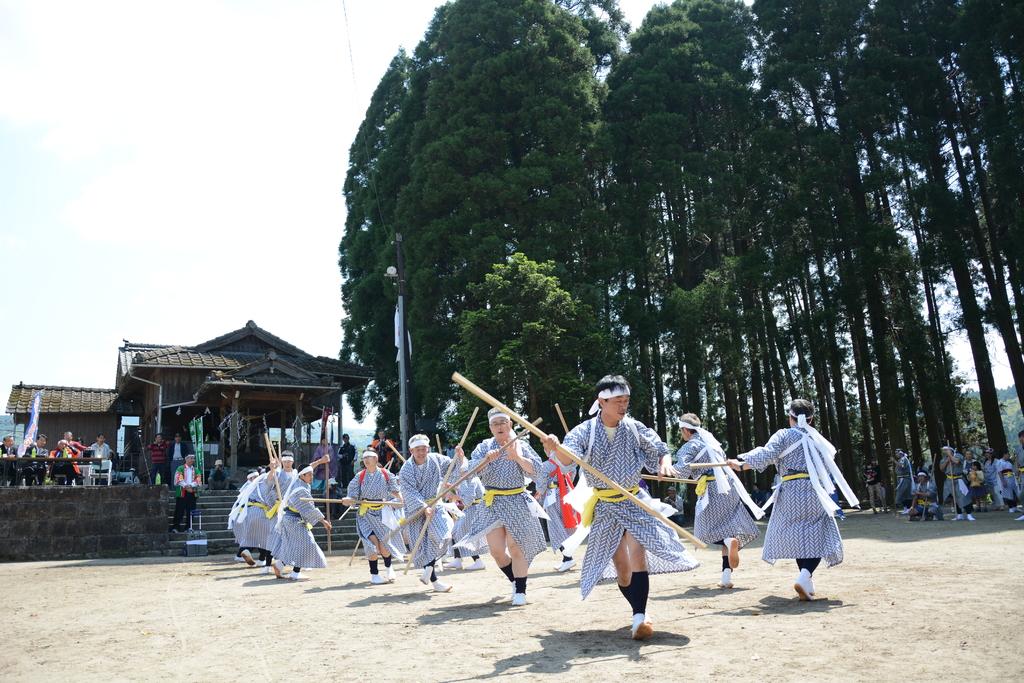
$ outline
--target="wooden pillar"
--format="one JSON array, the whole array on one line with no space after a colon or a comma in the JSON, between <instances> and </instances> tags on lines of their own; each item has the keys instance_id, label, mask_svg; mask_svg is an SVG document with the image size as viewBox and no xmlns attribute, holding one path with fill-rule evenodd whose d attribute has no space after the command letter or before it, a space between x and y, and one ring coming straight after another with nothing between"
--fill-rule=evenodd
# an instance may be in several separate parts
<instances>
[{"instance_id":1,"label":"wooden pillar","mask_svg":"<svg viewBox=\"0 0 1024 683\"><path fill-rule=\"evenodd\" d=\"M297 457L304 458L303 441L301 422L302 410L302 406L301 397L297 397L295 403L295 411L296 417L294 421L300 425L296 431L295 429L294 437L299 453L297 453ZM303 459L302 462L308 462L308 460Z\"/></svg>"},{"instance_id":2,"label":"wooden pillar","mask_svg":"<svg viewBox=\"0 0 1024 683\"><path fill-rule=\"evenodd\" d=\"M238 452L239 414L239 392L236 391L232 399L231 406L230 445L230 467L232 471L236 471L238 466Z\"/></svg>"}]
</instances>

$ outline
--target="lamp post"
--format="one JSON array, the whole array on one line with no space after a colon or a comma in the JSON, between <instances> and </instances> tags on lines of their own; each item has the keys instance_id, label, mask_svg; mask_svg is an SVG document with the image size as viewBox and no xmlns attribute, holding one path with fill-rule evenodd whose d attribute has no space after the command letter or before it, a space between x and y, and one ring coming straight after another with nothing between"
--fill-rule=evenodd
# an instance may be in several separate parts
<instances>
[{"instance_id":1,"label":"lamp post","mask_svg":"<svg viewBox=\"0 0 1024 683\"><path fill-rule=\"evenodd\" d=\"M388 277L397 279L398 288L398 348L400 403L400 450L405 453L408 442L409 413L408 406L409 359L407 353L407 341L405 303L405 284L404 257L402 249L402 237L401 233L396 233L395 238L397 257L397 267L389 266L386 273Z\"/></svg>"}]
</instances>

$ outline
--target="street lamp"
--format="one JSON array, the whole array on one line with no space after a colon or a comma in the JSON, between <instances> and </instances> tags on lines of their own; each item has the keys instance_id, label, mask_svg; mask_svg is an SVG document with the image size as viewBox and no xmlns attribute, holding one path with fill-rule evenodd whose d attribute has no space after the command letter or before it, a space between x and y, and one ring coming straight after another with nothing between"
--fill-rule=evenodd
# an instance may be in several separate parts
<instances>
[{"instance_id":1,"label":"street lamp","mask_svg":"<svg viewBox=\"0 0 1024 683\"><path fill-rule=\"evenodd\" d=\"M397 266L388 266L386 270L386 276L397 280L398 288L398 311L397 309L399 379L400 389L400 431L401 443L400 450L404 453L408 443L408 371L407 340L405 306L405 285L404 258L402 248L402 237L401 233L396 233L395 238L397 257Z\"/></svg>"}]
</instances>

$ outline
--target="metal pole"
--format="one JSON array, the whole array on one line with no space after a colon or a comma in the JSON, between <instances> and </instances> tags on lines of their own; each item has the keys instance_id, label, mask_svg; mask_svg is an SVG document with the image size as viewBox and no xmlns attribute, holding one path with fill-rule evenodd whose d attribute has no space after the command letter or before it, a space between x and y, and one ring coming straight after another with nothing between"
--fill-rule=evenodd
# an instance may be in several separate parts
<instances>
[{"instance_id":1,"label":"metal pole","mask_svg":"<svg viewBox=\"0 0 1024 683\"><path fill-rule=\"evenodd\" d=\"M409 418L408 409L408 372L407 341L405 306L405 283L404 260L402 248L402 235L397 232L395 238L397 254L398 286L399 344L400 421L401 449L404 453L409 436L408 429Z\"/></svg>"}]
</instances>

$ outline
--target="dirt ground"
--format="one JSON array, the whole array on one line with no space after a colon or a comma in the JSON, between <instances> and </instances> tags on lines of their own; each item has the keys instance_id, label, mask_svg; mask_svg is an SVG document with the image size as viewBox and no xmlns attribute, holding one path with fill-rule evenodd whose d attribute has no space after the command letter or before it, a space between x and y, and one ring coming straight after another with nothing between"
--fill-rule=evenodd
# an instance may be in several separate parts
<instances>
[{"instance_id":1,"label":"dirt ground","mask_svg":"<svg viewBox=\"0 0 1024 683\"><path fill-rule=\"evenodd\" d=\"M978 515L978 522L915 523L871 512L854 514L840 525L846 542L846 563L815 573L818 601L798 603L791 587L796 570L789 560L772 567L760 560L760 543L743 550L734 590L717 589L720 566L718 550L698 551L703 566L691 573L653 576L649 613L657 634L643 644L629 640L629 608L613 584L601 584L586 602L580 602L577 569L564 576L552 571L556 560L550 553L535 559L525 608L511 608L509 584L489 558L487 571L448 573L452 593L430 594L411 572L392 585L370 586L364 560L349 568L348 553L335 553L327 567L298 582L275 580L233 562L231 556L0 564L0 582L7 595L2 629L9 644L0 651L0 680L157 680L229 681L255 677L266 680L350 680L457 681L492 678L505 679L616 680L628 676L661 680L718 677L746 680L938 681L950 678L975 681L1020 680L1024 667L1024 525L1005 512Z\"/></svg>"}]
</instances>

